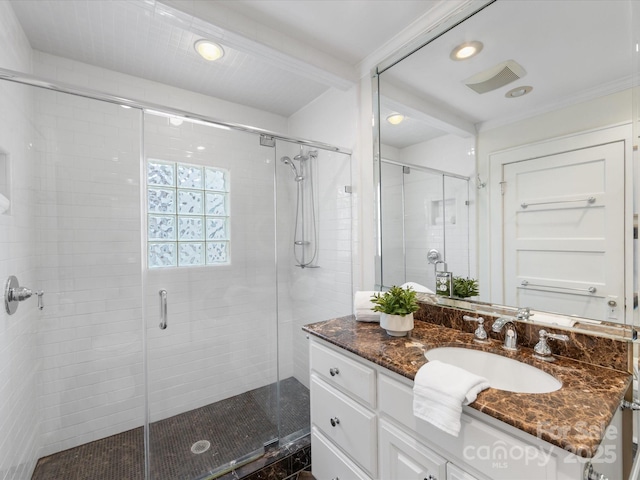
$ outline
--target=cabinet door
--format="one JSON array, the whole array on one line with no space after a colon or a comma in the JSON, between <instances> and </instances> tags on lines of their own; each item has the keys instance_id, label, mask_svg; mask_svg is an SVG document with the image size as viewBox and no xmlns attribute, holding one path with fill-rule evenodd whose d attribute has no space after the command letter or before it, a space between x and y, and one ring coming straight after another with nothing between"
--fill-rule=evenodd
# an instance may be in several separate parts
<instances>
[{"instance_id":1,"label":"cabinet door","mask_svg":"<svg viewBox=\"0 0 640 480\"><path fill-rule=\"evenodd\" d=\"M343 455L338 448L322 435L316 427L312 427L311 446L312 455L313 475L316 480L369 480L371 479L352 462Z\"/></svg>"},{"instance_id":2,"label":"cabinet door","mask_svg":"<svg viewBox=\"0 0 640 480\"><path fill-rule=\"evenodd\" d=\"M462 470L453 464L448 462L447 467L447 473L446 480L478 480L478 478Z\"/></svg>"},{"instance_id":3,"label":"cabinet door","mask_svg":"<svg viewBox=\"0 0 640 480\"><path fill-rule=\"evenodd\" d=\"M418 441L385 420L380 420L380 461L381 473L380 478L387 480L446 480L446 460L438 455Z\"/></svg>"}]
</instances>

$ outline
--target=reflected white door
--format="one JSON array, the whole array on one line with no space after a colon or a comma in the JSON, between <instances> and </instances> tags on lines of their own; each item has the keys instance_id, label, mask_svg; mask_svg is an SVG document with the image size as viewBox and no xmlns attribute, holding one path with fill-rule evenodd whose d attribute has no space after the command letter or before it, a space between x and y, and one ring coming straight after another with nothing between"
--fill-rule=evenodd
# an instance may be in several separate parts
<instances>
[{"instance_id":1,"label":"reflected white door","mask_svg":"<svg viewBox=\"0 0 640 480\"><path fill-rule=\"evenodd\" d=\"M615 301L619 312L624 302L624 216L625 197L624 186L625 145L623 141L619 141L535 158L527 155L526 147L522 151L521 160L503 165L504 194L503 199L504 284L505 302L510 305L525 305L536 309L577 315L583 317L602 320L613 320L618 314L612 311L607 302Z\"/></svg>"}]
</instances>

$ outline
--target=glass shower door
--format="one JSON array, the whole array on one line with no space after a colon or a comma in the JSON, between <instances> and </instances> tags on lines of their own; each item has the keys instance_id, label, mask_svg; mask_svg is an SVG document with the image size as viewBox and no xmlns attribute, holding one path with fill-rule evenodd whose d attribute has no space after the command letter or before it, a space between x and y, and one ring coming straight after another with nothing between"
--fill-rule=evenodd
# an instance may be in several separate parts
<instances>
[{"instance_id":1,"label":"glass shower door","mask_svg":"<svg viewBox=\"0 0 640 480\"><path fill-rule=\"evenodd\" d=\"M146 366L148 389L148 463L149 479L183 480L215 477L263 453L266 446L278 439L277 379L277 337L274 187L274 149L261 146L257 135L223 129L213 125L145 113L144 206L146 254L144 279L147 351Z\"/></svg>"}]
</instances>

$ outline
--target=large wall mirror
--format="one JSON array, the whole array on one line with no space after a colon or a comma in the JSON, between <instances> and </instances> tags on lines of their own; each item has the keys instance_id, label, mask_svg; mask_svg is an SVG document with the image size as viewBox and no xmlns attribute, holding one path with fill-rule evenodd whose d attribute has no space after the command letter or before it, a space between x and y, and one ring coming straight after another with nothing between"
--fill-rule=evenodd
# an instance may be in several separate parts
<instances>
[{"instance_id":1,"label":"large wall mirror","mask_svg":"<svg viewBox=\"0 0 640 480\"><path fill-rule=\"evenodd\" d=\"M471 300L485 304L532 308L541 322L547 312L583 319L580 323L619 329L626 338L633 334L637 285L637 193L634 143L637 57L634 1L500 0L472 2L413 44L381 63L374 74L376 121L375 157L378 225L377 282L380 288L413 281L435 291L437 272L445 269L457 277L478 279L480 294ZM569 318L565 325L569 329L576 323Z\"/></svg>"}]
</instances>

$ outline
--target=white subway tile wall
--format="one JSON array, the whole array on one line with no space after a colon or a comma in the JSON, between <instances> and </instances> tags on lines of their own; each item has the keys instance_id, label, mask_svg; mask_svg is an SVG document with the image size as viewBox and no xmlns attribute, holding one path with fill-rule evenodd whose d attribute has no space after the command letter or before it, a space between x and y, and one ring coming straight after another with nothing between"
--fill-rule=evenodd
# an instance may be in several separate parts
<instances>
[{"instance_id":1,"label":"white subway tile wall","mask_svg":"<svg viewBox=\"0 0 640 480\"><path fill-rule=\"evenodd\" d=\"M35 267L37 263L35 247L36 224L33 217L36 187L33 183L36 155L32 145L35 134L31 120L33 108L33 92L20 85L4 82L0 87L0 148L3 153L4 163L0 176L4 176L5 192L11 201L10 211L0 215L0 280L3 286L9 275L16 275L22 285L35 289L39 288ZM37 386L38 362L36 355L35 333L41 318L34 298L21 303L16 313L9 317L3 306L0 315L0 433L0 477L4 480L20 480L30 477L37 458L38 437ZM31 70L31 48L8 2L0 2L0 67L27 72ZM10 183L5 180L8 174L11 179Z\"/></svg>"},{"instance_id":2,"label":"white subway tile wall","mask_svg":"<svg viewBox=\"0 0 640 480\"><path fill-rule=\"evenodd\" d=\"M46 455L141 425L144 420L144 390L142 364L142 333L140 195L140 111L98 101L38 89L36 96L35 122L42 139L35 145L38 169L34 172L36 209L34 213L37 229L38 276L45 294L46 309L42 311L37 333L37 355L41 366L40 399L41 413L40 436L41 455Z\"/></svg>"}]
</instances>

